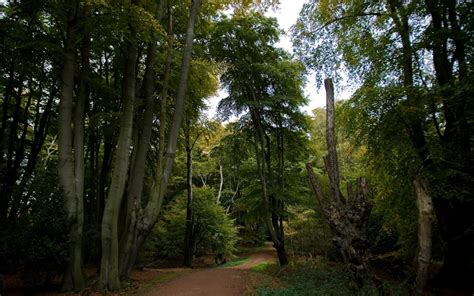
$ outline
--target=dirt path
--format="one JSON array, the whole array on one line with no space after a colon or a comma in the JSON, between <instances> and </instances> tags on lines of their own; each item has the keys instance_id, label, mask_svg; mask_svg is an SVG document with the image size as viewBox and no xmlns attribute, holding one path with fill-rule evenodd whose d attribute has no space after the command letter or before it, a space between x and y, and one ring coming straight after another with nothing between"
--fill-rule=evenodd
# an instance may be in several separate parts
<instances>
[{"instance_id":1,"label":"dirt path","mask_svg":"<svg viewBox=\"0 0 474 296\"><path fill-rule=\"evenodd\" d=\"M250 268L264 262L275 262L276 256L272 247L267 244L265 248L254 253L248 254L249 260L243 264L236 266L224 268L217 268L197 270L179 277L152 290L145 295L176 296L239 296L247 294L252 290L254 284L251 275Z\"/></svg>"}]
</instances>

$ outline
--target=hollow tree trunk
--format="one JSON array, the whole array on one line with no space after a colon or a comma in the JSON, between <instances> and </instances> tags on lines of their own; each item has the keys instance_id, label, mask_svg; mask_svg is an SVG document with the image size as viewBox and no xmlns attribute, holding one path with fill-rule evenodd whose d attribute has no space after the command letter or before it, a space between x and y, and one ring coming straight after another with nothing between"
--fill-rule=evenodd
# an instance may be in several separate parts
<instances>
[{"instance_id":1,"label":"hollow tree trunk","mask_svg":"<svg viewBox=\"0 0 474 296\"><path fill-rule=\"evenodd\" d=\"M340 187L339 172L337 158L335 133L334 130L334 97L332 79L325 79L325 83L327 103L327 129L326 134L327 138L328 154L324 160L330 183L330 198L327 198L323 193L318 183L310 163L306 164L307 171L310 181L310 183L332 232L333 242L340 252L344 261L350 269L352 277L359 288L363 286L363 279L367 272L366 261L368 244L365 235L365 229L372 206L367 198L367 192L366 183L363 178L359 178L357 182L357 189L354 191L350 182L347 186L347 199L341 194Z\"/></svg>"}]
</instances>

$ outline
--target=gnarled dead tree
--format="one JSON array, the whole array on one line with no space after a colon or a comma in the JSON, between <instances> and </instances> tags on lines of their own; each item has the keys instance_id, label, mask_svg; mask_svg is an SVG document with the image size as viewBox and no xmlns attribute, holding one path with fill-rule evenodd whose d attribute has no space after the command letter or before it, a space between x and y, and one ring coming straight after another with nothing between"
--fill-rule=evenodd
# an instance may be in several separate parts
<instances>
[{"instance_id":1,"label":"gnarled dead tree","mask_svg":"<svg viewBox=\"0 0 474 296\"><path fill-rule=\"evenodd\" d=\"M306 166L311 185L319 203L322 211L331 229L333 242L340 252L344 261L349 267L358 286L362 286L362 281L367 269L366 264L368 244L365 235L365 229L372 207L367 197L367 185L365 179L359 178L356 183L356 189L351 183L347 184L347 197L344 197L340 190L340 183L334 127L334 93L332 79L325 79L325 83L327 103L327 123L326 132L328 153L324 159L326 170L329 178L330 190L330 196L326 197L318 183L311 164L307 162Z\"/></svg>"}]
</instances>

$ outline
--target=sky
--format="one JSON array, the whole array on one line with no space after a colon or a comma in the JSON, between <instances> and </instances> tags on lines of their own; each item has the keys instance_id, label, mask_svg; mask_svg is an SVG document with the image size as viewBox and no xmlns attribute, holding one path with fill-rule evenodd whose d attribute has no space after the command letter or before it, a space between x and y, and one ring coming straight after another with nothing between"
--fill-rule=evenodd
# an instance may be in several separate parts
<instances>
[{"instance_id":1,"label":"sky","mask_svg":"<svg viewBox=\"0 0 474 296\"><path fill-rule=\"evenodd\" d=\"M308 0L280 0L279 8L275 11L271 10L266 13L267 16L274 17L278 20L279 25L287 34L280 36L280 40L277 44L278 47L281 47L290 52L292 52L292 43L290 39L289 31L292 25L296 23L299 13L303 5ZM325 105L325 95L322 89L316 90L314 74L307 78L309 79L304 89L305 96L308 98L308 105L301 108L301 109L308 114L312 114L312 110L317 107L321 107ZM209 98L208 101L209 109L207 113L211 118L215 114L217 105L221 97L225 97L227 95L224 90L220 90L217 96Z\"/></svg>"}]
</instances>

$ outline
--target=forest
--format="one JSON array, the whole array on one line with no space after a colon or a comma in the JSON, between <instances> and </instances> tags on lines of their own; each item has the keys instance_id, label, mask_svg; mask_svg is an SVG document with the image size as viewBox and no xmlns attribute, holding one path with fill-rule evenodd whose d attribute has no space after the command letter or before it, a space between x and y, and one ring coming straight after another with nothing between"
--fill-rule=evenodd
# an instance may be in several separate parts
<instances>
[{"instance_id":1,"label":"forest","mask_svg":"<svg viewBox=\"0 0 474 296\"><path fill-rule=\"evenodd\" d=\"M295 23L287 33L279 27L277 19L266 14L287 0L2 0L0 10L0 295L75 295L131 295L473 295L474 289L474 3L466 0L306 0ZM322 89L327 105L303 112L309 101L305 88ZM284 35L292 40L292 52L277 45ZM208 107L209 99L219 99L214 116Z\"/></svg>"}]
</instances>

